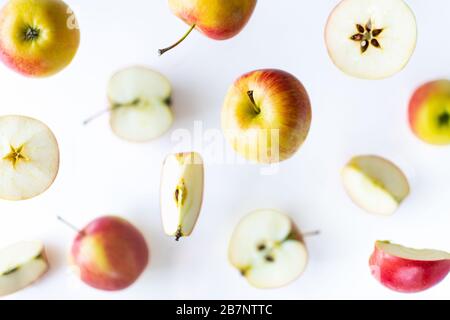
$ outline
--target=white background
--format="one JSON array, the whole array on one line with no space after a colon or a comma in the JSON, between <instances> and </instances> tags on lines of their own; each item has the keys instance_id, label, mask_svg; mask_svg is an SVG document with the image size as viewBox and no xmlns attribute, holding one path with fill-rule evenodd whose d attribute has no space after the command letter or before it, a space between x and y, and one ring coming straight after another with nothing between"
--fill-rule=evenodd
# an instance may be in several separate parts
<instances>
[{"instance_id":1,"label":"white background","mask_svg":"<svg viewBox=\"0 0 450 320\"><path fill-rule=\"evenodd\" d=\"M33 116L49 124L59 140L62 160L59 175L51 189L41 196L25 202L0 202L0 247L25 239L42 239L47 246L52 269L40 282L8 298L25 299L35 298L142 299L174 298L179 299L266 299L359 298L391 299L450 298L450 279L426 292L413 295L396 294L381 286L370 275L368 261L375 239L388 239L409 246L450 250L450 148L427 146L412 135L407 123L407 103L414 89L425 81L450 75L450 42L444 37L449 27L450 2L446 0L408 0L417 17L420 35L416 52L406 69L395 77L381 81L363 81L348 77L335 68L328 57L323 39L324 24L337 0L305 1L260 1L250 23L239 36L224 42L213 41L195 31L182 46L163 57L156 56L157 47L168 45L185 32L187 27L169 11L167 1L120 0L70 1L78 17L82 36L81 48L71 66L53 78L36 80L25 78L0 65L1 113ZM159 180L161 164L167 153L174 151L171 131L159 140L146 144L131 144L120 140L111 133L106 116L86 127L82 127L82 119L106 107L105 87L110 75L118 69L134 64L148 65L164 73L173 83L176 120L173 127L193 130L194 121L201 120L205 129L219 129L221 105L228 87L239 75L257 68L281 68L295 74L310 92L313 109L312 129L304 147L290 160L282 163L276 175L262 176L258 165L209 165L206 169L206 194L201 216L193 236L178 243L163 234L159 213ZM255 290L227 263L227 244L234 226L248 211L264 207L277 208L290 213L303 231L321 229L322 235L307 240L311 260L304 275L290 286L275 290ZM141 278L129 289L115 293L102 292L84 285L73 275L67 263L67 255L75 234L55 219L60 214L79 227L104 214L116 214L126 217L143 231L151 249L151 263ZM366 153L382 155L396 162L410 178L412 194L393 217L382 218L366 214L351 203L340 183L340 169L351 156Z\"/></svg>"}]
</instances>

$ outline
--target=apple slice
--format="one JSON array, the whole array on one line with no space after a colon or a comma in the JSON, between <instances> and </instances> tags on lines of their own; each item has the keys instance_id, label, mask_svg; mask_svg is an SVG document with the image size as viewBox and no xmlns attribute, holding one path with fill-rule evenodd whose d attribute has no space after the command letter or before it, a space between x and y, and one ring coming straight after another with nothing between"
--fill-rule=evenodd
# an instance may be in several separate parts
<instances>
[{"instance_id":1,"label":"apple slice","mask_svg":"<svg viewBox=\"0 0 450 320\"><path fill-rule=\"evenodd\" d=\"M345 73L355 77L366 79L381 79L389 77L403 69L409 61L416 47L417 35L416 19L413 12L403 0L342 0L331 14L326 25L325 35L326 45L330 56L335 65Z\"/></svg>"},{"instance_id":2,"label":"apple slice","mask_svg":"<svg viewBox=\"0 0 450 320\"><path fill-rule=\"evenodd\" d=\"M436 250L428 250L430 249L419 250L408 248L385 241L376 241L375 248L373 253L370 258L369 263L373 276L383 285L395 291L406 293L411 293L423 291L432 287L444 279L450 273L450 253Z\"/></svg>"},{"instance_id":3,"label":"apple slice","mask_svg":"<svg viewBox=\"0 0 450 320\"><path fill-rule=\"evenodd\" d=\"M42 193L50 187L57 175L59 167L59 148L55 137L51 131L46 125L39 121L28 117L11 115L0 117L0 198L7 200L23 200L32 198Z\"/></svg>"},{"instance_id":4,"label":"apple slice","mask_svg":"<svg viewBox=\"0 0 450 320\"><path fill-rule=\"evenodd\" d=\"M192 233L198 218L202 204L204 184L204 170L203 161L201 155L195 152L172 154L167 157L163 165L161 181L161 211L163 227L166 234L170 236L175 236L177 241L182 237L188 236Z\"/></svg>"},{"instance_id":5,"label":"apple slice","mask_svg":"<svg viewBox=\"0 0 450 320\"><path fill-rule=\"evenodd\" d=\"M49 266L43 245L39 242L21 242L8 247L0 251L0 296L11 294L28 286L43 276L49 268Z\"/></svg>"},{"instance_id":6,"label":"apple slice","mask_svg":"<svg viewBox=\"0 0 450 320\"><path fill-rule=\"evenodd\" d=\"M235 229L232 236L229 247L229 258L232 265L237 268L252 286L259 288L275 288L284 286L290 283L299 277L304 271L306 267L308 259L308 253L301 234L297 230L292 220L286 215L275 210L269 209L260 209L249 214L243 218Z\"/></svg>"},{"instance_id":7,"label":"apple slice","mask_svg":"<svg viewBox=\"0 0 450 320\"><path fill-rule=\"evenodd\" d=\"M361 208L371 213L382 215L390 215L394 213L402 202L409 194L409 184L407 178L399 168L391 162L383 158L376 156L358 156L349 161L342 171L342 177L344 186L351 199Z\"/></svg>"},{"instance_id":8,"label":"apple slice","mask_svg":"<svg viewBox=\"0 0 450 320\"><path fill-rule=\"evenodd\" d=\"M135 66L119 71L110 79L108 87L108 98L110 102L110 124L113 131L116 135L126 140L133 142L144 142L149 141L158 137L165 133L172 125L173 119L172 111L170 107L171 101L171 85L167 78L161 74L148 68Z\"/></svg>"}]
</instances>

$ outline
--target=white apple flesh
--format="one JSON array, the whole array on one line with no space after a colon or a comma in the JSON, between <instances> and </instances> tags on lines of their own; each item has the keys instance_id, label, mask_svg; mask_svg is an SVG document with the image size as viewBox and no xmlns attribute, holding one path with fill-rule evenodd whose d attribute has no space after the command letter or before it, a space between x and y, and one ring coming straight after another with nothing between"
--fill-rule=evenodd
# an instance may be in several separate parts
<instances>
[{"instance_id":1,"label":"white apple flesh","mask_svg":"<svg viewBox=\"0 0 450 320\"><path fill-rule=\"evenodd\" d=\"M278 211L270 209L261 209L253 212L244 217L235 229L232 236L229 247L229 258L232 265L237 268L252 286L259 288L275 288L284 286L290 283L299 277L304 271L306 267L308 259L308 253L302 237L290 218L286 215Z\"/></svg>"},{"instance_id":2,"label":"white apple flesh","mask_svg":"<svg viewBox=\"0 0 450 320\"><path fill-rule=\"evenodd\" d=\"M163 227L166 234L175 237L177 241L182 237L190 236L196 224L201 208L203 196L204 182L204 167L202 158L200 154L193 152L189 153L181 153L170 155L164 161L161 180L161 212Z\"/></svg>"},{"instance_id":3,"label":"white apple flesh","mask_svg":"<svg viewBox=\"0 0 450 320\"><path fill-rule=\"evenodd\" d=\"M408 195L410 190L408 180L401 170L393 163L383 158L376 156L359 156L353 158L347 163L342 172L342 178L344 187L350 197L356 205L371 213L381 215L391 215L397 210L399 206Z\"/></svg>"},{"instance_id":4,"label":"white apple flesh","mask_svg":"<svg viewBox=\"0 0 450 320\"><path fill-rule=\"evenodd\" d=\"M7 200L23 200L32 198L42 193L50 187L57 175L59 167L59 148L55 137L51 131L46 125L39 121L34 119L22 116L4 116L0 118L0 198Z\"/></svg>"},{"instance_id":5,"label":"white apple flesh","mask_svg":"<svg viewBox=\"0 0 450 320\"><path fill-rule=\"evenodd\" d=\"M0 296L8 295L20 290L30 285L43 276L49 268L49 266L43 245L39 242L21 242L1 250L0 253Z\"/></svg>"},{"instance_id":6,"label":"white apple flesh","mask_svg":"<svg viewBox=\"0 0 450 320\"><path fill-rule=\"evenodd\" d=\"M342 0L331 14L326 25L325 35L326 45L330 56L335 65L345 73L355 77L366 79L381 79L389 77L403 69L409 61L416 47L417 35L416 19L413 12L403 0Z\"/></svg>"},{"instance_id":7,"label":"white apple flesh","mask_svg":"<svg viewBox=\"0 0 450 320\"><path fill-rule=\"evenodd\" d=\"M171 85L167 78L161 74L145 67L131 67L118 72L110 79L108 87L108 98L110 102L110 124L113 131L116 135L126 140L133 142L146 142L154 139L162 135L172 126L173 119L172 111L170 107L172 90Z\"/></svg>"}]
</instances>

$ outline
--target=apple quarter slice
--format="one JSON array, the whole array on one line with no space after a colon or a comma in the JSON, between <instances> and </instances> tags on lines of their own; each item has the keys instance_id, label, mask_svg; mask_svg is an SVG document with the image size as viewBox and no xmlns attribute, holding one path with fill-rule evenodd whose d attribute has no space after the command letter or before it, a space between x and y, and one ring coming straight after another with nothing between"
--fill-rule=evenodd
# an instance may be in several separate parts
<instances>
[{"instance_id":1,"label":"apple quarter slice","mask_svg":"<svg viewBox=\"0 0 450 320\"><path fill-rule=\"evenodd\" d=\"M163 227L166 234L175 237L177 241L182 237L188 236L192 233L200 213L203 198L204 180L204 167L201 155L195 152L188 152L169 155L164 162L162 171L161 184L161 212Z\"/></svg>"},{"instance_id":2,"label":"apple quarter slice","mask_svg":"<svg viewBox=\"0 0 450 320\"><path fill-rule=\"evenodd\" d=\"M170 127L173 121L173 115L170 107L172 90L171 85L167 78L161 74L148 68L135 66L117 72L110 80L108 86L108 98L110 102L110 124L113 131L116 135L126 140L134 142L144 142L149 141L158 137L165 133Z\"/></svg>"},{"instance_id":3,"label":"apple quarter slice","mask_svg":"<svg viewBox=\"0 0 450 320\"><path fill-rule=\"evenodd\" d=\"M235 229L231 238L229 249L229 259L232 265L237 268L252 286L259 288L275 288L284 286L290 283L299 277L304 271L306 267L308 259L308 255L306 247L301 236L290 218L286 215L278 211L270 209L261 209L253 212L244 217Z\"/></svg>"},{"instance_id":4,"label":"apple quarter slice","mask_svg":"<svg viewBox=\"0 0 450 320\"><path fill-rule=\"evenodd\" d=\"M417 29L415 16L404 0L342 0L330 15L326 26L325 35L326 45L330 56L335 65L345 73L355 77L366 79L381 79L389 77L403 69L409 61L416 47L417 35Z\"/></svg>"},{"instance_id":5,"label":"apple quarter slice","mask_svg":"<svg viewBox=\"0 0 450 320\"><path fill-rule=\"evenodd\" d=\"M46 125L39 121L28 117L11 115L0 117L0 198L7 200L23 200L32 198L42 193L50 187L57 175L59 167L59 148L55 137L51 131Z\"/></svg>"},{"instance_id":6,"label":"apple quarter slice","mask_svg":"<svg viewBox=\"0 0 450 320\"><path fill-rule=\"evenodd\" d=\"M407 178L399 168L391 162L383 158L376 156L358 156L349 161L342 171L342 178L345 189L355 204L368 212L381 215L390 215L394 213L402 202L409 194L409 184Z\"/></svg>"},{"instance_id":7,"label":"apple quarter slice","mask_svg":"<svg viewBox=\"0 0 450 320\"><path fill-rule=\"evenodd\" d=\"M444 251L425 249L419 250L409 248L386 241L377 241L375 245L374 251L370 258L369 263L373 276L383 285L395 291L407 293L419 292L430 288L443 280L450 273L450 253Z\"/></svg>"},{"instance_id":8,"label":"apple quarter slice","mask_svg":"<svg viewBox=\"0 0 450 320\"><path fill-rule=\"evenodd\" d=\"M21 242L1 250L0 253L0 296L11 294L28 286L43 276L47 271L49 266L42 243L38 242Z\"/></svg>"}]
</instances>

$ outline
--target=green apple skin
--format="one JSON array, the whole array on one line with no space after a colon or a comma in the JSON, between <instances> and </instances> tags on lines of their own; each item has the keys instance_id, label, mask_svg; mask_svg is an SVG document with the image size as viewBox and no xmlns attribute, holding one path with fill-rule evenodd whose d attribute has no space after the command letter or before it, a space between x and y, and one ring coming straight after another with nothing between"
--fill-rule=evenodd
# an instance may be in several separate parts
<instances>
[{"instance_id":1,"label":"green apple skin","mask_svg":"<svg viewBox=\"0 0 450 320\"><path fill-rule=\"evenodd\" d=\"M80 231L73 243L71 254L72 262L78 269L81 280L90 286L98 289L110 291L125 289L135 282L144 270L148 264L149 258L149 250L142 234L131 224L122 218L111 216L106 216L97 219L87 225L84 229Z\"/></svg>"}]
</instances>

